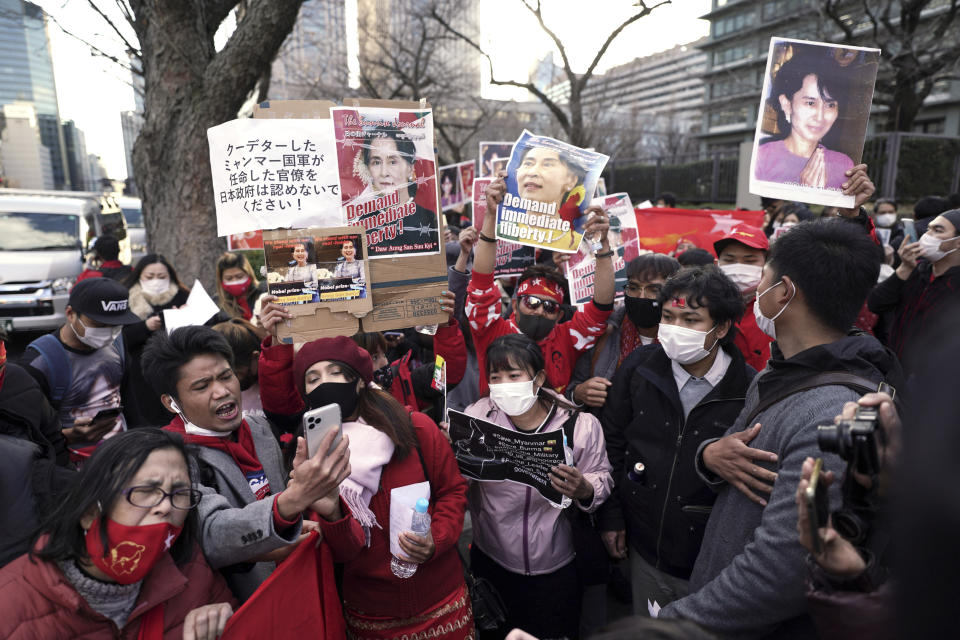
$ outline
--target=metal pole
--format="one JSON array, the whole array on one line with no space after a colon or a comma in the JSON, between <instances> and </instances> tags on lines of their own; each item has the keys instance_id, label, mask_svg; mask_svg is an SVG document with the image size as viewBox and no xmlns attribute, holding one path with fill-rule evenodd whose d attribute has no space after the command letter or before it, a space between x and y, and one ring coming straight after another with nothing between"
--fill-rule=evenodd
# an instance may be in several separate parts
<instances>
[{"instance_id":1,"label":"metal pole","mask_svg":"<svg viewBox=\"0 0 960 640\"><path fill-rule=\"evenodd\" d=\"M655 175L654 190L654 197L653 201L655 205L658 198L659 199L661 191L661 174L662 158L658 157L656 163Z\"/></svg>"}]
</instances>

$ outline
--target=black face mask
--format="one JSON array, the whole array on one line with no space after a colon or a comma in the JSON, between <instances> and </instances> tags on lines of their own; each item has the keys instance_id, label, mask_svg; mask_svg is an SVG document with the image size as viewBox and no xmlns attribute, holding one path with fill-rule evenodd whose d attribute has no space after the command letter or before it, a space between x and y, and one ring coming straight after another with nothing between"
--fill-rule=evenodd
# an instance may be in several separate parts
<instances>
[{"instance_id":1,"label":"black face mask","mask_svg":"<svg viewBox=\"0 0 960 640\"><path fill-rule=\"evenodd\" d=\"M548 318L544 316L527 314L517 310L516 315L516 322L521 332L536 342L539 342L548 336L556 324L556 320Z\"/></svg>"},{"instance_id":2,"label":"black face mask","mask_svg":"<svg viewBox=\"0 0 960 640\"><path fill-rule=\"evenodd\" d=\"M659 303L655 300L625 296L624 301L627 316L638 328L650 328L658 324L661 318L661 309Z\"/></svg>"},{"instance_id":3,"label":"black face mask","mask_svg":"<svg viewBox=\"0 0 960 640\"><path fill-rule=\"evenodd\" d=\"M389 392L392 386L394 375L393 366L388 364L373 372L373 379L380 387Z\"/></svg>"},{"instance_id":4,"label":"black face mask","mask_svg":"<svg viewBox=\"0 0 960 640\"><path fill-rule=\"evenodd\" d=\"M334 382L322 383L307 394L306 399L309 409L316 409L331 404L336 404L340 406L342 421L346 421L355 413L358 403L358 393L356 389L356 381L351 382Z\"/></svg>"}]
</instances>

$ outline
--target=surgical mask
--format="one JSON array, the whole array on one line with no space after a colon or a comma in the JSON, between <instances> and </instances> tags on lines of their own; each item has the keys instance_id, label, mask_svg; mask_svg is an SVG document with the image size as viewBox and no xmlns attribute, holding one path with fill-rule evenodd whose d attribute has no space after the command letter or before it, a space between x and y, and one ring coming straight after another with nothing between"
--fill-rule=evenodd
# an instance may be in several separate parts
<instances>
[{"instance_id":1,"label":"surgical mask","mask_svg":"<svg viewBox=\"0 0 960 640\"><path fill-rule=\"evenodd\" d=\"M772 318L766 318L760 309L760 298L774 288L783 283L783 279L758 295L754 303L754 315L759 329L771 339L776 340L775 320L785 311L795 296L796 292L795 285L793 293L788 301L780 311Z\"/></svg>"},{"instance_id":2,"label":"surgical mask","mask_svg":"<svg viewBox=\"0 0 960 640\"><path fill-rule=\"evenodd\" d=\"M887 228L892 227L896 223L898 218L896 213L886 213L882 214L877 214L875 217L875 223L878 227Z\"/></svg>"},{"instance_id":3,"label":"surgical mask","mask_svg":"<svg viewBox=\"0 0 960 640\"><path fill-rule=\"evenodd\" d=\"M947 255L957 250L957 248L947 251L943 251L939 248L942 243L952 239L945 239L939 238L933 235L928 231L918 240L921 248L921 255L931 262L937 262Z\"/></svg>"},{"instance_id":4,"label":"surgical mask","mask_svg":"<svg viewBox=\"0 0 960 640\"><path fill-rule=\"evenodd\" d=\"M164 293L169 289L170 281L168 278L156 278L147 280L142 279L139 281L142 291L148 294L156 296Z\"/></svg>"},{"instance_id":5,"label":"surgical mask","mask_svg":"<svg viewBox=\"0 0 960 640\"><path fill-rule=\"evenodd\" d=\"M78 317L78 321L85 331L82 337L74 327L72 323L69 323L78 340L84 344L94 349L100 349L113 343L120 334L122 330L122 326L98 327L87 327Z\"/></svg>"},{"instance_id":6,"label":"surgical mask","mask_svg":"<svg viewBox=\"0 0 960 640\"><path fill-rule=\"evenodd\" d=\"M680 364L693 364L709 356L713 348L718 344L719 340L716 341L709 351L703 347L707 335L716 330L716 325L708 331L700 331L675 325L660 323L658 333L658 339L668 357Z\"/></svg>"},{"instance_id":7,"label":"surgical mask","mask_svg":"<svg viewBox=\"0 0 960 640\"><path fill-rule=\"evenodd\" d=\"M356 410L359 400L355 381L349 382L328 382L320 384L306 395L307 404L311 410L332 404L336 404L340 406L342 420L347 422Z\"/></svg>"},{"instance_id":8,"label":"surgical mask","mask_svg":"<svg viewBox=\"0 0 960 640\"><path fill-rule=\"evenodd\" d=\"M547 337L551 332L556 324L556 320L540 315L527 314L517 310L516 314L516 322L521 332L536 342L539 342Z\"/></svg>"},{"instance_id":9,"label":"surgical mask","mask_svg":"<svg viewBox=\"0 0 960 640\"><path fill-rule=\"evenodd\" d=\"M240 280L228 283L224 282L221 283L225 291L234 297L240 297L245 293L250 283L250 278L247 276Z\"/></svg>"},{"instance_id":10,"label":"surgical mask","mask_svg":"<svg viewBox=\"0 0 960 640\"><path fill-rule=\"evenodd\" d=\"M389 392L392 386L394 377L394 373L392 365L388 364L373 372L373 380L383 389Z\"/></svg>"},{"instance_id":11,"label":"surgical mask","mask_svg":"<svg viewBox=\"0 0 960 640\"><path fill-rule=\"evenodd\" d=\"M659 323L661 315L661 310L658 301L644 298L625 296L624 300L625 310L627 315L634 325L640 328L651 328Z\"/></svg>"},{"instance_id":12,"label":"surgical mask","mask_svg":"<svg viewBox=\"0 0 960 640\"><path fill-rule=\"evenodd\" d=\"M755 265L735 263L720 265L720 270L737 285L742 293L755 289L758 285L762 276L762 265Z\"/></svg>"},{"instance_id":13,"label":"surgical mask","mask_svg":"<svg viewBox=\"0 0 960 640\"><path fill-rule=\"evenodd\" d=\"M123 525L109 518L106 519L107 542L107 554L103 553L104 546L101 536L101 518L96 518L85 533L85 546L91 562L112 580L120 584L128 585L143 580L154 566L161 555L169 550L182 531L182 527L163 522L150 525Z\"/></svg>"},{"instance_id":14,"label":"surgical mask","mask_svg":"<svg viewBox=\"0 0 960 640\"><path fill-rule=\"evenodd\" d=\"M490 384L490 398L494 405L509 416L518 416L527 412L535 403L537 399L537 394L534 390L534 384L533 380L519 382Z\"/></svg>"}]
</instances>

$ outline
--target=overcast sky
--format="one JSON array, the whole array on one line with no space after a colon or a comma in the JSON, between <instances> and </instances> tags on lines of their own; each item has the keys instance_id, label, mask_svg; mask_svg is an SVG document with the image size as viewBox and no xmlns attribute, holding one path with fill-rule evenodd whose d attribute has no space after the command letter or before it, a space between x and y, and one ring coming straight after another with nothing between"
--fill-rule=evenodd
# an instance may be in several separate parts
<instances>
[{"instance_id":1,"label":"overcast sky","mask_svg":"<svg viewBox=\"0 0 960 640\"><path fill-rule=\"evenodd\" d=\"M65 33L51 21L49 28L61 117L73 120L85 132L88 152L100 155L111 177L118 180L127 177L120 125L120 112L135 108L129 74L115 63L90 53L90 47ZM552 49L552 41L539 28L534 17L515 0L481 0L481 38L492 55L497 76L524 81L529 66ZM708 33L708 22L696 19L710 9L710 0L675 0L625 29L610 47L598 67L600 71L633 59L698 39ZM604 11L584 10L584 0L551 0L544 3L545 20L564 43L575 71L583 72L611 30L630 15L633 3L629 0L606 0L593 6L603 6ZM34 0L68 30L114 55L125 59L125 46L85 0ZM486 85L482 93L486 98L525 99L525 93ZM114 2L97 0L99 6L108 12L116 11ZM349 15L356 15L356 0L347 0ZM231 28L228 24L217 40L225 40ZM118 25L125 28L120 17L116 15ZM131 40L133 34L124 29Z\"/></svg>"}]
</instances>

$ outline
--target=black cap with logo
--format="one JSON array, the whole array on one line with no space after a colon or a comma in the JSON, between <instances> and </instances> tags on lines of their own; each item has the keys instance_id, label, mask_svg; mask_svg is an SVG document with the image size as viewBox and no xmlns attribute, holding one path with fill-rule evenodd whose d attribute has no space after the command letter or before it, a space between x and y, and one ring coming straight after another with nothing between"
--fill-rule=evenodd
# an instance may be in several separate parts
<instances>
[{"instance_id":1,"label":"black cap with logo","mask_svg":"<svg viewBox=\"0 0 960 640\"><path fill-rule=\"evenodd\" d=\"M129 309L128 290L121 284L111 279L102 277L86 278L77 283L70 292L68 304L73 310L95 321L108 325L125 325L140 322L140 318Z\"/></svg>"}]
</instances>

